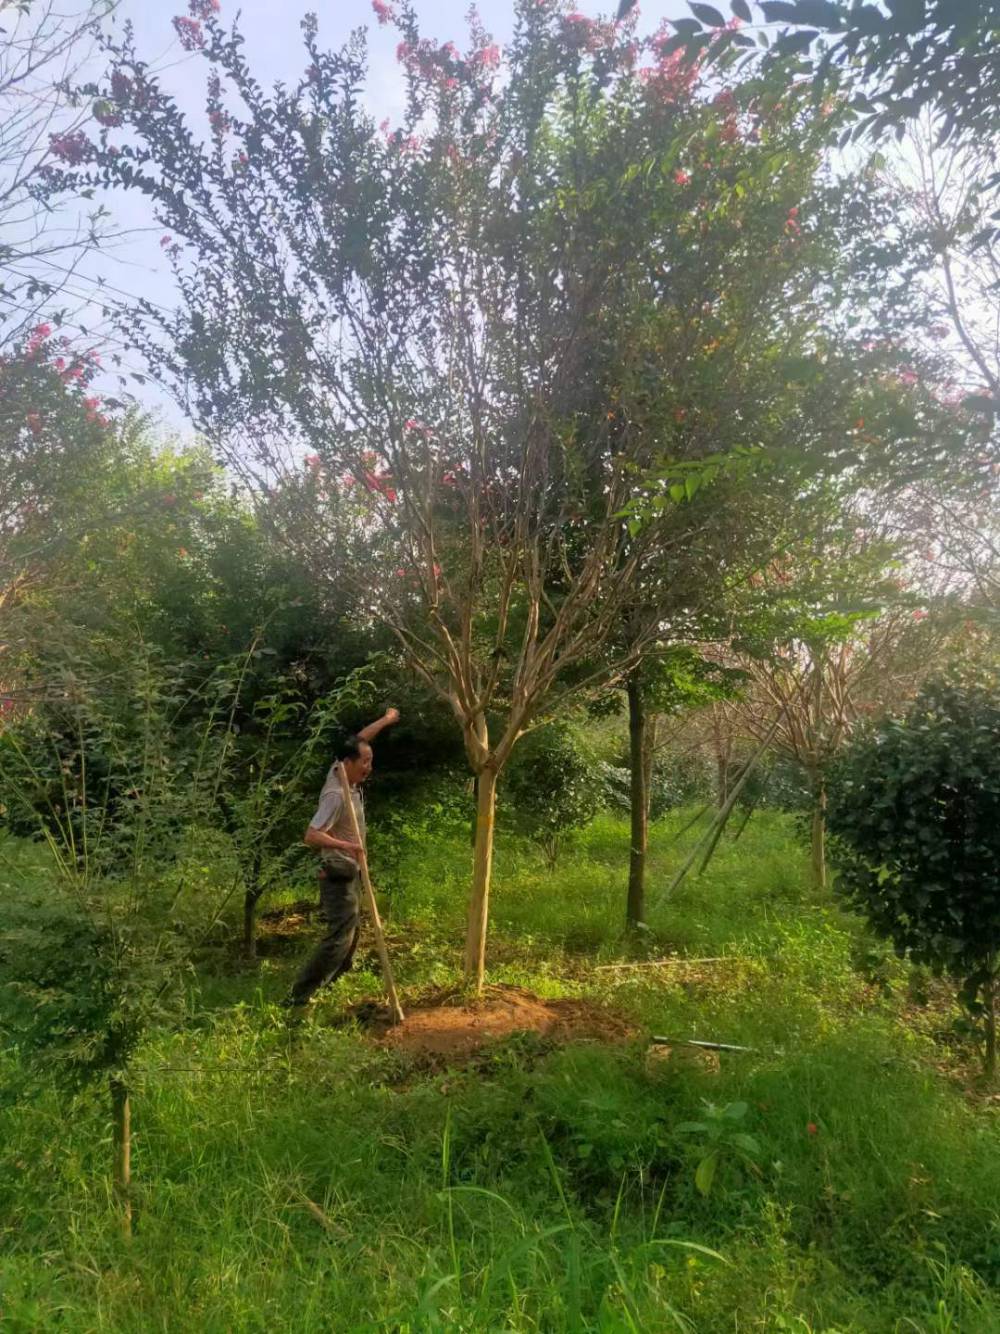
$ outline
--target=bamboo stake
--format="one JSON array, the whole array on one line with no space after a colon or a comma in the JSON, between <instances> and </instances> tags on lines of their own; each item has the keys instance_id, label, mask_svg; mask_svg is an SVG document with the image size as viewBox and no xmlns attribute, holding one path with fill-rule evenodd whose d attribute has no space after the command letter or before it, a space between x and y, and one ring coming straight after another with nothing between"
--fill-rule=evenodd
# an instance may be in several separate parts
<instances>
[{"instance_id":1,"label":"bamboo stake","mask_svg":"<svg viewBox=\"0 0 1000 1334\"><path fill-rule=\"evenodd\" d=\"M398 997L379 912L368 868L366 851L362 840L352 799L350 786L343 763L339 763L338 772L354 840L361 849L359 868L375 936L390 1012L390 1020L394 1024L403 1022L404 1016Z\"/></svg>"}]
</instances>

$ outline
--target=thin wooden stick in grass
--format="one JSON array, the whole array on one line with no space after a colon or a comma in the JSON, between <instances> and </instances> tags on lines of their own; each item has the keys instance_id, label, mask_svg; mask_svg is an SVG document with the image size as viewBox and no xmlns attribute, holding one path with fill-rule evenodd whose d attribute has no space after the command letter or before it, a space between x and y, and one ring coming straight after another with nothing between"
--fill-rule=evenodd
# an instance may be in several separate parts
<instances>
[{"instance_id":1,"label":"thin wooden stick in grass","mask_svg":"<svg viewBox=\"0 0 1000 1334\"><path fill-rule=\"evenodd\" d=\"M726 1043L687 1039L679 1039L653 1035L649 1040L652 1044L661 1045L692 1047L703 1050L718 1051L744 1052L748 1053L755 1052L755 1048Z\"/></svg>"},{"instance_id":2,"label":"thin wooden stick in grass","mask_svg":"<svg viewBox=\"0 0 1000 1334\"><path fill-rule=\"evenodd\" d=\"M665 967L675 965L704 964L724 961L727 956L693 957L679 956L651 961L622 962L596 966L595 971L620 970Z\"/></svg>"},{"instance_id":3,"label":"thin wooden stick in grass","mask_svg":"<svg viewBox=\"0 0 1000 1334\"><path fill-rule=\"evenodd\" d=\"M404 1015L399 1002L379 912L368 868L366 851L362 840L352 799L350 786L343 763L338 765L338 773L355 843L361 848L359 867L376 941L388 1001L391 1023L403 1023Z\"/></svg>"}]
</instances>

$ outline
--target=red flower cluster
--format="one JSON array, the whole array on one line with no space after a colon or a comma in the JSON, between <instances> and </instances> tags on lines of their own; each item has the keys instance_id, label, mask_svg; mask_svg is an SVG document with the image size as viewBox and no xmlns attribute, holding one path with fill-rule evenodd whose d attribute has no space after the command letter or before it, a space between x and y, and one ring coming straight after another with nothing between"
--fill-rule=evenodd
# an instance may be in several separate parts
<instances>
[{"instance_id":1,"label":"red flower cluster","mask_svg":"<svg viewBox=\"0 0 1000 1334\"><path fill-rule=\"evenodd\" d=\"M117 101L122 102L127 100L132 90L132 81L120 70L116 70L112 73L111 80L111 90L114 97Z\"/></svg>"},{"instance_id":2,"label":"red flower cluster","mask_svg":"<svg viewBox=\"0 0 1000 1334\"><path fill-rule=\"evenodd\" d=\"M91 144L85 133L79 129L49 136L49 150L53 155L71 166L75 166L86 160L90 153Z\"/></svg>"},{"instance_id":3,"label":"red flower cluster","mask_svg":"<svg viewBox=\"0 0 1000 1334\"><path fill-rule=\"evenodd\" d=\"M395 21L396 17L395 11L392 8L385 0L372 0L372 8L380 25L384 26L389 23Z\"/></svg>"},{"instance_id":4,"label":"red flower cluster","mask_svg":"<svg viewBox=\"0 0 1000 1334\"><path fill-rule=\"evenodd\" d=\"M189 13L197 20L207 20L220 11L220 0L189 0Z\"/></svg>"},{"instance_id":5,"label":"red flower cluster","mask_svg":"<svg viewBox=\"0 0 1000 1334\"><path fill-rule=\"evenodd\" d=\"M483 70L494 70L499 66L501 58L501 51L499 46L495 43L484 46L470 55L470 63Z\"/></svg>"},{"instance_id":6,"label":"red flower cluster","mask_svg":"<svg viewBox=\"0 0 1000 1334\"><path fill-rule=\"evenodd\" d=\"M187 51L194 51L204 47L204 36L200 22L195 19L177 15L172 22L182 47Z\"/></svg>"},{"instance_id":7,"label":"red flower cluster","mask_svg":"<svg viewBox=\"0 0 1000 1334\"><path fill-rule=\"evenodd\" d=\"M230 126L229 118L220 110L214 110L209 115L209 123L214 133L221 135L227 132Z\"/></svg>"}]
</instances>

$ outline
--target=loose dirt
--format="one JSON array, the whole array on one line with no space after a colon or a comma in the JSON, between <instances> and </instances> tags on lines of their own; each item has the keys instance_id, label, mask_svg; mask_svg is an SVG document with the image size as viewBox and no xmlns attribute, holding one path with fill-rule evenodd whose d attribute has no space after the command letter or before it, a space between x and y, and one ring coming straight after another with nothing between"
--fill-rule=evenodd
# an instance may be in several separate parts
<instances>
[{"instance_id":1,"label":"loose dirt","mask_svg":"<svg viewBox=\"0 0 1000 1334\"><path fill-rule=\"evenodd\" d=\"M384 1009L374 1012L370 1005L356 1007L352 1016L362 1023L380 1045L404 1052L448 1058L460 1058L473 1055L487 1045L522 1031L537 1034L561 1042L592 1038L605 1043L625 1041L637 1034L637 1028L616 1012L585 1001L573 999L546 1000L520 988L492 986L479 1001L467 1002L460 992L427 993L416 1002L404 1007L406 1015L403 1025L390 1026Z\"/></svg>"}]
</instances>

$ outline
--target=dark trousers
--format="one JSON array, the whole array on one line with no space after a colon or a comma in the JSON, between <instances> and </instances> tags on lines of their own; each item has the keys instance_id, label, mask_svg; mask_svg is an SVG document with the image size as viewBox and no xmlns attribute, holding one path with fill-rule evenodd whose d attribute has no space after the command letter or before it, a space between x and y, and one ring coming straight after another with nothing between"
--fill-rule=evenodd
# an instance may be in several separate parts
<instances>
[{"instance_id":1,"label":"dark trousers","mask_svg":"<svg viewBox=\"0 0 1000 1334\"><path fill-rule=\"evenodd\" d=\"M360 914L359 873L343 875L324 868L319 874L321 916L326 927L324 936L299 973L291 989L290 1000L295 1004L304 1004L318 988L334 980L349 969L358 943Z\"/></svg>"}]
</instances>

